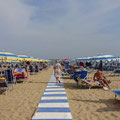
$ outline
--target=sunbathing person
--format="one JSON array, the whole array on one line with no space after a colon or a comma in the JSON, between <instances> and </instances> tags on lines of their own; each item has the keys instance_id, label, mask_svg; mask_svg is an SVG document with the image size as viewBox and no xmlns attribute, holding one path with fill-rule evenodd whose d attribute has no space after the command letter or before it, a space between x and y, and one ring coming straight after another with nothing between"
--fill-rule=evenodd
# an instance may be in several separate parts
<instances>
[{"instance_id":1,"label":"sunbathing person","mask_svg":"<svg viewBox=\"0 0 120 120\"><path fill-rule=\"evenodd\" d=\"M108 81L104 75L99 69L94 75L93 79L94 81L98 81L105 87L109 88L110 90L109 84L108 86Z\"/></svg>"}]
</instances>

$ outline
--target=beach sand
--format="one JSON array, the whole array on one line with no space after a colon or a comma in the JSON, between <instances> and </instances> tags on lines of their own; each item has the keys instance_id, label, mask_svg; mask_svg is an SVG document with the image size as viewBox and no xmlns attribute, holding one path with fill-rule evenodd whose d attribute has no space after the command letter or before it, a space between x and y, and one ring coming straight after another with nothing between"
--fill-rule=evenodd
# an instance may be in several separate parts
<instances>
[{"instance_id":1,"label":"beach sand","mask_svg":"<svg viewBox=\"0 0 120 120\"><path fill-rule=\"evenodd\" d=\"M93 88L89 89L83 88L78 87L73 79L64 78L63 80L69 102L70 107L73 119L74 120L120 120L120 99L118 96L119 101L114 100L114 93L109 91L105 91L101 88ZM36 75L31 75L27 82L15 84L13 91L8 91L8 95L0 95L0 120L31 120L34 113L43 94L46 87L47 83L49 80L52 73L52 68L49 69L44 71L43 71ZM110 85L112 89L120 89L120 77L108 77L112 82Z\"/></svg>"},{"instance_id":2,"label":"beach sand","mask_svg":"<svg viewBox=\"0 0 120 120\"><path fill-rule=\"evenodd\" d=\"M31 75L27 81L26 79L24 83L19 83L15 85L12 91L8 91L8 94L6 95L1 95L0 93L0 120L31 120L32 116L33 115L42 96L46 87L47 83L49 80L52 73L52 67L47 70L42 71L36 75Z\"/></svg>"},{"instance_id":3,"label":"beach sand","mask_svg":"<svg viewBox=\"0 0 120 120\"><path fill-rule=\"evenodd\" d=\"M103 88L91 88L90 90L86 88L81 88L78 86L77 85L73 79L66 79L64 78L63 80L69 102L70 108L72 114L73 120L120 120L120 98L119 96L118 99L119 101L116 101L114 96L115 96L113 92L103 90ZM107 77L108 79L112 81L112 83L110 85L111 88L116 90L119 89L120 91L120 75L119 77L115 77L111 76L112 77Z\"/></svg>"}]
</instances>

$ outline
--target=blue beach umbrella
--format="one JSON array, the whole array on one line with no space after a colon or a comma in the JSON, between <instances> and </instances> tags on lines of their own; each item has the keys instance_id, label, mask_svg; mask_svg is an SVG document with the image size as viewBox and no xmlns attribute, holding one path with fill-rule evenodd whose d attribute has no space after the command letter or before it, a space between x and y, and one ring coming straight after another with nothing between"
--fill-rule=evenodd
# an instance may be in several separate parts
<instances>
[{"instance_id":1,"label":"blue beach umbrella","mask_svg":"<svg viewBox=\"0 0 120 120\"><path fill-rule=\"evenodd\" d=\"M95 56L90 58L91 61L95 61L106 60L117 60L118 58L114 56L110 55L104 55L100 56Z\"/></svg>"},{"instance_id":2,"label":"blue beach umbrella","mask_svg":"<svg viewBox=\"0 0 120 120\"><path fill-rule=\"evenodd\" d=\"M81 58L76 58L75 61L90 61L90 58L92 57L85 57Z\"/></svg>"}]
</instances>

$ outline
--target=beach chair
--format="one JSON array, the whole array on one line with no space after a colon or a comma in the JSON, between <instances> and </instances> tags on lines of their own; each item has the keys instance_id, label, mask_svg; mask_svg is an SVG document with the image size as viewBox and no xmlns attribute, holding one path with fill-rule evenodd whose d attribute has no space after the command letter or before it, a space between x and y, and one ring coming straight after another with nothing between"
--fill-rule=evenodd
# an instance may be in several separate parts
<instances>
[{"instance_id":1,"label":"beach chair","mask_svg":"<svg viewBox=\"0 0 120 120\"><path fill-rule=\"evenodd\" d=\"M24 68L17 68L14 73L14 75L16 78L17 82L19 81L17 80L22 80L23 83L23 79L27 79L28 76L27 73L26 73Z\"/></svg>"},{"instance_id":2,"label":"beach chair","mask_svg":"<svg viewBox=\"0 0 120 120\"><path fill-rule=\"evenodd\" d=\"M114 75L120 75L120 68L118 70L117 68L114 72Z\"/></svg>"},{"instance_id":3,"label":"beach chair","mask_svg":"<svg viewBox=\"0 0 120 120\"><path fill-rule=\"evenodd\" d=\"M31 75L35 73L34 67L31 65L29 67L30 73Z\"/></svg>"},{"instance_id":4,"label":"beach chair","mask_svg":"<svg viewBox=\"0 0 120 120\"><path fill-rule=\"evenodd\" d=\"M9 84L14 84L12 85L16 84L16 78L13 74L13 71L11 69L7 69L5 72L5 76L7 77L5 77Z\"/></svg>"},{"instance_id":5,"label":"beach chair","mask_svg":"<svg viewBox=\"0 0 120 120\"><path fill-rule=\"evenodd\" d=\"M1 69L0 72L0 76L5 77L5 70Z\"/></svg>"},{"instance_id":6,"label":"beach chair","mask_svg":"<svg viewBox=\"0 0 120 120\"><path fill-rule=\"evenodd\" d=\"M120 90L113 90L112 92L116 93L115 94L115 98L116 100L117 96L120 96Z\"/></svg>"},{"instance_id":7,"label":"beach chair","mask_svg":"<svg viewBox=\"0 0 120 120\"><path fill-rule=\"evenodd\" d=\"M78 72L75 72L72 76L71 74L71 78L73 78L76 82L78 86L78 84L79 80L84 79L88 78L87 77L87 71L82 71Z\"/></svg>"},{"instance_id":8,"label":"beach chair","mask_svg":"<svg viewBox=\"0 0 120 120\"><path fill-rule=\"evenodd\" d=\"M69 75L66 70L67 69L63 69L62 74L62 76L68 76Z\"/></svg>"},{"instance_id":9,"label":"beach chair","mask_svg":"<svg viewBox=\"0 0 120 120\"><path fill-rule=\"evenodd\" d=\"M74 74L70 75L70 78L72 78L76 80L77 77L80 77L81 73L81 71L77 71L79 72L75 72Z\"/></svg>"},{"instance_id":10,"label":"beach chair","mask_svg":"<svg viewBox=\"0 0 120 120\"><path fill-rule=\"evenodd\" d=\"M78 86L80 80L88 78L87 77L87 71L79 71L81 72L76 72L72 75L70 77L74 79Z\"/></svg>"},{"instance_id":11,"label":"beach chair","mask_svg":"<svg viewBox=\"0 0 120 120\"><path fill-rule=\"evenodd\" d=\"M37 65L35 65L35 72L39 72L39 66Z\"/></svg>"},{"instance_id":12,"label":"beach chair","mask_svg":"<svg viewBox=\"0 0 120 120\"><path fill-rule=\"evenodd\" d=\"M43 67L41 65L39 69L41 72L43 69Z\"/></svg>"},{"instance_id":13,"label":"beach chair","mask_svg":"<svg viewBox=\"0 0 120 120\"><path fill-rule=\"evenodd\" d=\"M88 72L86 71L81 71L81 73L79 77L77 78L76 79L77 85L80 85L80 87L84 86L89 88L90 89L93 87L102 87L102 85L97 81L91 80L87 80L87 76Z\"/></svg>"},{"instance_id":14,"label":"beach chair","mask_svg":"<svg viewBox=\"0 0 120 120\"><path fill-rule=\"evenodd\" d=\"M86 86L87 87L90 89L93 87L99 87L103 88L103 87L100 83L100 82L92 80L84 80L84 83Z\"/></svg>"},{"instance_id":15,"label":"beach chair","mask_svg":"<svg viewBox=\"0 0 120 120\"><path fill-rule=\"evenodd\" d=\"M13 84L8 83L8 80L7 82L5 78L0 78L0 88L1 90L5 90L5 95L7 95L7 93L10 87L12 87L13 90ZM1 79L2 79L2 80L1 81Z\"/></svg>"}]
</instances>

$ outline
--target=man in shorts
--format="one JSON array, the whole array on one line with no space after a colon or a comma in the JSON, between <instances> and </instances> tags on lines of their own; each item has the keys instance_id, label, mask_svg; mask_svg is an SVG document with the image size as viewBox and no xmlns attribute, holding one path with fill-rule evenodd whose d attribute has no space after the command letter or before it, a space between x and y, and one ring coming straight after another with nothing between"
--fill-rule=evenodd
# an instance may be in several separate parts
<instances>
[{"instance_id":1,"label":"man in shorts","mask_svg":"<svg viewBox=\"0 0 120 120\"><path fill-rule=\"evenodd\" d=\"M99 69L94 75L93 80L96 81L100 82L103 86L108 88L109 90L110 88L108 84L108 81L104 75Z\"/></svg>"}]
</instances>

